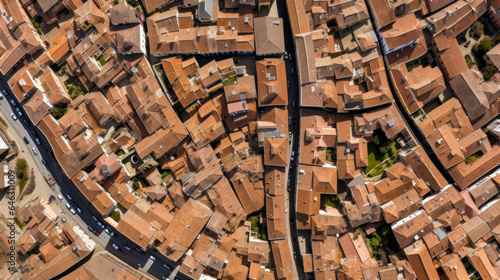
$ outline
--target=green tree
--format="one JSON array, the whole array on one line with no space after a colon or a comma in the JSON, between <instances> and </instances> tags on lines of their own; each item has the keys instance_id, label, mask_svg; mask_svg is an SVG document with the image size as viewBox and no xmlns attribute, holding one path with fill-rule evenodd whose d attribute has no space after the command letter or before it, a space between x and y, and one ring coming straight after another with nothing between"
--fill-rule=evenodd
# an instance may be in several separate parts
<instances>
[{"instance_id":1,"label":"green tree","mask_svg":"<svg viewBox=\"0 0 500 280\"><path fill-rule=\"evenodd\" d=\"M493 75L498 72L498 69L494 66L490 66L486 67L483 73L483 78L486 80L490 80Z\"/></svg>"},{"instance_id":2,"label":"green tree","mask_svg":"<svg viewBox=\"0 0 500 280\"><path fill-rule=\"evenodd\" d=\"M132 186L134 190L138 190L140 188L139 179L134 177L133 179L132 177Z\"/></svg>"},{"instance_id":3,"label":"green tree","mask_svg":"<svg viewBox=\"0 0 500 280\"><path fill-rule=\"evenodd\" d=\"M68 112L68 109L65 107L56 106L52 108L51 113L54 118L58 119L62 117L62 116Z\"/></svg>"}]
</instances>

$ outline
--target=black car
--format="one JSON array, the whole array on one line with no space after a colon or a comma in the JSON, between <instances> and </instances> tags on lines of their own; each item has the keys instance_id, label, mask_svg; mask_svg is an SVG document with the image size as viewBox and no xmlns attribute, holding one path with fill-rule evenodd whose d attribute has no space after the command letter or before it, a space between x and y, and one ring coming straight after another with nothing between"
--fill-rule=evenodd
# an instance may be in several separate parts
<instances>
[{"instance_id":1,"label":"black car","mask_svg":"<svg viewBox=\"0 0 500 280\"><path fill-rule=\"evenodd\" d=\"M23 137L24 142L27 144L29 144L30 143L27 137Z\"/></svg>"}]
</instances>

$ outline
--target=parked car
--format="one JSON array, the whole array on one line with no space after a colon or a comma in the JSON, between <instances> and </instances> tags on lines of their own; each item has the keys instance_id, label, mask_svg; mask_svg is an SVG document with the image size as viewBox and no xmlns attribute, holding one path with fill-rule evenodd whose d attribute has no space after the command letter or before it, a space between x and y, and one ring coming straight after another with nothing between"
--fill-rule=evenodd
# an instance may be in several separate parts
<instances>
[{"instance_id":1,"label":"parked car","mask_svg":"<svg viewBox=\"0 0 500 280\"><path fill-rule=\"evenodd\" d=\"M63 200L63 198L62 194L59 194L57 195L60 200Z\"/></svg>"},{"instance_id":2,"label":"parked car","mask_svg":"<svg viewBox=\"0 0 500 280\"><path fill-rule=\"evenodd\" d=\"M61 220L64 224L67 220L63 217L62 216Z\"/></svg>"},{"instance_id":3,"label":"parked car","mask_svg":"<svg viewBox=\"0 0 500 280\"><path fill-rule=\"evenodd\" d=\"M32 150L35 156L36 155L38 154L38 149L37 151L36 147L32 147Z\"/></svg>"},{"instance_id":4,"label":"parked car","mask_svg":"<svg viewBox=\"0 0 500 280\"><path fill-rule=\"evenodd\" d=\"M76 211L72 208L70 209L69 209L72 214L75 215L76 213Z\"/></svg>"},{"instance_id":5,"label":"parked car","mask_svg":"<svg viewBox=\"0 0 500 280\"><path fill-rule=\"evenodd\" d=\"M165 280L170 280L167 276L163 275L165 276L162 276L162 279Z\"/></svg>"},{"instance_id":6,"label":"parked car","mask_svg":"<svg viewBox=\"0 0 500 280\"><path fill-rule=\"evenodd\" d=\"M68 204L67 202L65 206L69 209L71 209L71 207L69 203Z\"/></svg>"},{"instance_id":7,"label":"parked car","mask_svg":"<svg viewBox=\"0 0 500 280\"><path fill-rule=\"evenodd\" d=\"M135 248L134 249L134 250L142 254L144 254L144 251L137 247Z\"/></svg>"},{"instance_id":8,"label":"parked car","mask_svg":"<svg viewBox=\"0 0 500 280\"><path fill-rule=\"evenodd\" d=\"M163 264L163 267L169 270L171 270L171 267L166 264Z\"/></svg>"},{"instance_id":9,"label":"parked car","mask_svg":"<svg viewBox=\"0 0 500 280\"><path fill-rule=\"evenodd\" d=\"M105 227L99 220L97 223L99 227L101 227L103 230Z\"/></svg>"},{"instance_id":10,"label":"parked car","mask_svg":"<svg viewBox=\"0 0 500 280\"><path fill-rule=\"evenodd\" d=\"M94 229L93 233L94 235L99 236L100 234L96 231Z\"/></svg>"},{"instance_id":11,"label":"parked car","mask_svg":"<svg viewBox=\"0 0 500 280\"><path fill-rule=\"evenodd\" d=\"M29 141L27 137L23 137L24 142L27 144L29 144Z\"/></svg>"},{"instance_id":12,"label":"parked car","mask_svg":"<svg viewBox=\"0 0 500 280\"><path fill-rule=\"evenodd\" d=\"M123 246L126 250L131 251L131 248L127 246L123 245L125 246Z\"/></svg>"},{"instance_id":13,"label":"parked car","mask_svg":"<svg viewBox=\"0 0 500 280\"><path fill-rule=\"evenodd\" d=\"M20 109L16 107L16 110L19 116L22 116L22 113Z\"/></svg>"},{"instance_id":14,"label":"parked car","mask_svg":"<svg viewBox=\"0 0 500 280\"><path fill-rule=\"evenodd\" d=\"M93 232L94 231L92 227L90 226L88 226L88 230L91 232Z\"/></svg>"},{"instance_id":15,"label":"parked car","mask_svg":"<svg viewBox=\"0 0 500 280\"><path fill-rule=\"evenodd\" d=\"M17 120L17 116L13 113L12 112L11 117L14 119L12 120Z\"/></svg>"},{"instance_id":16,"label":"parked car","mask_svg":"<svg viewBox=\"0 0 500 280\"><path fill-rule=\"evenodd\" d=\"M46 165L48 163L43 159L41 160L42 164Z\"/></svg>"},{"instance_id":17,"label":"parked car","mask_svg":"<svg viewBox=\"0 0 500 280\"><path fill-rule=\"evenodd\" d=\"M287 84L288 88L290 88L290 81L288 79Z\"/></svg>"},{"instance_id":18,"label":"parked car","mask_svg":"<svg viewBox=\"0 0 500 280\"><path fill-rule=\"evenodd\" d=\"M16 106L16 102L12 99L10 101L13 106Z\"/></svg>"},{"instance_id":19,"label":"parked car","mask_svg":"<svg viewBox=\"0 0 500 280\"><path fill-rule=\"evenodd\" d=\"M68 200L70 200L71 202L72 198L68 193L67 196Z\"/></svg>"},{"instance_id":20,"label":"parked car","mask_svg":"<svg viewBox=\"0 0 500 280\"><path fill-rule=\"evenodd\" d=\"M294 69L295 68L291 67L291 72L292 76L294 73Z\"/></svg>"},{"instance_id":21,"label":"parked car","mask_svg":"<svg viewBox=\"0 0 500 280\"><path fill-rule=\"evenodd\" d=\"M9 95L7 91L5 90L3 90L4 95L7 96Z\"/></svg>"},{"instance_id":22,"label":"parked car","mask_svg":"<svg viewBox=\"0 0 500 280\"><path fill-rule=\"evenodd\" d=\"M26 124L27 126L31 126L29 122L28 122L26 118L23 118L23 120Z\"/></svg>"},{"instance_id":23,"label":"parked car","mask_svg":"<svg viewBox=\"0 0 500 280\"><path fill-rule=\"evenodd\" d=\"M39 139L40 138L35 138L35 142L39 145L41 145L41 143Z\"/></svg>"},{"instance_id":24,"label":"parked car","mask_svg":"<svg viewBox=\"0 0 500 280\"><path fill-rule=\"evenodd\" d=\"M157 258L151 255L150 258L151 260L155 261L156 259Z\"/></svg>"},{"instance_id":25,"label":"parked car","mask_svg":"<svg viewBox=\"0 0 500 280\"><path fill-rule=\"evenodd\" d=\"M0 100L3 100L4 97L1 93L0 96Z\"/></svg>"},{"instance_id":26,"label":"parked car","mask_svg":"<svg viewBox=\"0 0 500 280\"><path fill-rule=\"evenodd\" d=\"M76 211L80 214L82 214L82 210L78 207L77 206Z\"/></svg>"},{"instance_id":27,"label":"parked car","mask_svg":"<svg viewBox=\"0 0 500 280\"><path fill-rule=\"evenodd\" d=\"M94 216L92 216L92 219L97 222L97 218Z\"/></svg>"},{"instance_id":28,"label":"parked car","mask_svg":"<svg viewBox=\"0 0 500 280\"><path fill-rule=\"evenodd\" d=\"M104 230L108 235L112 236L110 237L114 236L114 233L107 228Z\"/></svg>"},{"instance_id":29,"label":"parked car","mask_svg":"<svg viewBox=\"0 0 500 280\"><path fill-rule=\"evenodd\" d=\"M119 248L116 244L112 244L112 247L117 250L119 250Z\"/></svg>"}]
</instances>

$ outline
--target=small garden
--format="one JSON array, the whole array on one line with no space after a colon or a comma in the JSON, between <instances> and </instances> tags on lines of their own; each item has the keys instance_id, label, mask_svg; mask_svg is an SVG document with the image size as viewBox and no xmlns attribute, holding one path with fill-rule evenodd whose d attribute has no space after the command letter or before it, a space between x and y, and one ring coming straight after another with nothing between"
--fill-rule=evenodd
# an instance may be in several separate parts
<instances>
[{"instance_id":1,"label":"small garden","mask_svg":"<svg viewBox=\"0 0 500 280\"><path fill-rule=\"evenodd\" d=\"M385 134L380 130L375 130L372 138L372 142L368 143L368 164L365 170L365 175L369 177L374 177L381 176L384 172L385 169L391 167L398 158L398 153L399 145L396 141L392 141L386 138Z\"/></svg>"},{"instance_id":2,"label":"small garden","mask_svg":"<svg viewBox=\"0 0 500 280\"><path fill-rule=\"evenodd\" d=\"M161 64L159 64L154 67L159 76L160 76L163 83L167 90L167 93L172 103L172 105L175 105L179 101L175 93L174 92L172 87L169 81Z\"/></svg>"},{"instance_id":3,"label":"small garden","mask_svg":"<svg viewBox=\"0 0 500 280\"><path fill-rule=\"evenodd\" d=\"M484 154L480 149L479 151L470 156L465 159L465 163L468 164L474 163L475 162L481 158Z\"/></svg>"},{"instance_id":4,"label":"small garden","mask_svg":"<svg viewBox=\"0 0 500 280\"><path fill-rule=\"evenodd\" d=\"M362 227L358 228L353 237L355 240L361 236L366 244L372 258L382 261L384 263L388 262L387 256L392 252L396 252L398 249L398 243L391 229L390 225L386 225L379 227L376 231L369 235L368 236Z\"/></svg>"},{"instance_id":5,"label":"small garden","mask_svg":"<svg viewBox=\"0 0 500 280\"><path fill-rule=\"evenodd\" d=\"M267 227L264 225L260 223L260 212L256 212L248 216L246 220L251 221L251 227L252 235L257 237L260 239L267 241Z\"/></svg>"},{"instance_id":6,"label":"small garden","mask_svg":"<svg viewBox=\"0 0 500 280\"><path fill-rule=\"evenodd\" d=\"M500 36L493 37L484 26L484 24L477 20L470 28L469 35L477 40L482 39L477 43L472 46L471 52L473 56L474 62L468 54L464 57L469 68L472 68L474 64L477 65L478 69L482 72L484 80L490 80L493 76L498 70L495 66L487 65L487 64L484 58L485 54L493 48L496 44L500 43Z\"/></svg>"},{"instance_id":7,"label":"small garden","mask_svg":"<svg viewBox=\"0 0 500 280\"><path fill-rule=\"evenodd\" d=\"M19 193L21 194L23 191L27 183L29 178L28 175L28 165L26 160L24 159L19 159L16 161L16 165L15 172L16 170L16 175L20 189Z\"/></svg>"},{"instance_id":8,"label":"small garden","mask_svg":"<svg viewBox=\"0 0 500 280\"><path fill-rule=\"evenodd\" d=\"M56 105L58 106L54 106L51 110L51 114L55 119L59 119L63 116L68 112L68 109L66 105Z\"/></svg>"},{"instance_id":9,"label":"small garden","mask_svg":"<svg viewBox=\"0 0 500 280\"><path fill-rule=\"evenodd\" d=\"M141 187L141 185L138 178L137 177L133 177L131 180L132 182L132 186L135 191L139 190Z\"/></svg>"},{"instance_id":10,"label":"small garden","mask_svg":"<svg viewBox=\"0 0 500 280\"><path fill-rule=\"evenodd\" d=\"M340 208L341 204L339 199L337 195L331 194L323 194L321 195L320 208L324 210L325 210L327 206L329 207L336 208Z\"/></svg>"},{"instance_id":11,"label":"small garden","mask_svg":"<svg viewBox=\"0 0 500 280\"><path fill-rule=\"evenodd\" d=\"M98 60L101 66L101 67L107 64L107 63L104 57L102 55L96 60Z\"/></svg>"},{"instance_id":12,"label":"small garden","mask_svg":"<svg viewBox=\"0 0 500 280\"><path fill-rule=\"evenodd\" d=\"M114 210L109 216L115 221L118 223L120 221L121 217L120 212L116 210Z\"/></svg>"},{"instance_id":13,"label":"small garden","mask_svg":"<svg viewBox=\"0 0 500 280\"><path fill-rule=\"evenodd\" d=\"M335 148L327 148L326 151L326 161L329 162L335 163L336 161L336 152Z\"/></svg>"},{"instance_id":14,"label":"small garden","mask_svg":"<svg viewBox=\"0 0 500 280\"><path fill-rule=\"evenodd\" d=\"M85 89L78 78L75 76L73 76L64 81L65 86L72 100L76 99L78 96L85 95L86 90ZM64 68L61 68L61 73L63 69ZM65 67L67 66L62 66Z\"/></svg>"},{"instance_id":15,"label":"small garden","mask_svg":"<svg viewBox=\"0 0 500 280\"><path fill-rule=\"evenodd\" d=\"M232 75L228 77L222 81L222 83L225 87L227 85L231 85L235 83L236 83L237 79L236 75Z\"/></svg>"}]
</instances>

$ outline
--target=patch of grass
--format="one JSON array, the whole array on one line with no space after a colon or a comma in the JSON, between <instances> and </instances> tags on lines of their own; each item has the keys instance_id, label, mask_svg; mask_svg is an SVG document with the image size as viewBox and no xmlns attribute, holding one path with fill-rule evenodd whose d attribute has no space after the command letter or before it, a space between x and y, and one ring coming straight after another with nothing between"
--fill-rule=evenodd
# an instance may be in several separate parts
<instances>
[{"instance_id":1,"label":"patch of grass","mask_svg":"<svg viewBox=\"0 0 500 280\"><path fill-rule=\"evenodd\" d=\"M236 83L237 79L236 75L231 75L233 76L230 76L224 80L223 79L222 83L225 87L227 85L231 85L235 83Z\"/></svg>"},{"instance_id":2,"label":"patch of grass","mask_svg":"<svg viewBox=\"0 0 500 280\"><path fill-rule=\"evenodd\" d=\"M336 152L335 148L327 148L326 151L326 161L331 162L336 162Z\"/></svg>"},{"instance_id":3,"label":"patch of grass","mask_svg":"<svg viewBox=\"0 0 500 280\"><path fill-rule=\"evenodd\" d=\"M114 211L109 215L114 221L119 222L121 218L120 212L116 210Z\"/></svg>"},{"instance_id":4,"label":"patch of grass","mask_svg":"<svg viewBox=\"0 0 500 280\"><path fill-rule=\"evenodd\" d=\"M379 151L378 146L374 143L372 142L367 144L368 148L368 164L366 168L365 169L365 175L369 172L383 160L384 154L383 154Z\"/></svg>"},{"instance_id":5,"label":"patch of grass","mask_svg":"<svg viewBox=\"0 0 500 280\"><path fill-rule=\"evenodd\" d=\"M119 157L120 157L126 153L124 151L120 149L121 150L118 150L115 154Z\"/></svg>"},{"instance_id":6,"label":"patch of grass","mask_svg":"<svg viewBox=\"0 0 500 280\"><path fill-rule=\"evenodd\" d=\"M422 115L422 111L420 110L416 111L416 112L412 114L412 117L415 119L421 116Z\"/></svg>"},{"instance_id":7,"label":"patch of grass","mask_svg":"<svg viewBox=\"0 0 500 280\"><path fill-rule=\"evenodd\" d=\"M468 164L474 163L475 162L483 156L484 154L480 149L479 151L470 156L465 159L465 163Z\"/></svg>"},{"instance_id":8,"label":"patch of grass","mask_svg":"<svg viewBox=\"0 0 500 280\"><path fill-rule=\"evenodd\" d=\"M374 177L382 175L385 169L393 165L393 164L398 157L398 146L396 141L391 141L385 137L384 133L380 130L376 130L372 138L372 142L368 143L368 164L365 169L365 173L369 177ZM386 160L382 165L381 162L385 160Z\"/></svg>"},{"instance_id":9,"label":"patch of grass","mask_svg":"<svg viewBox=\"0 0 500 280\"><path fill-rule=\"evenodd\" d=\"M16 162L16 170L15 168L17 179L18 177L18 182L20 189L19 193L22 194L23 190L27 183L29 178L28 177L28 165L26 160L24 159L18 159Z\"/></svg>"},{"instance_id":10,"label":"patch of grass","mask_svg":"<svg viewBox=\"0 0 500 280\"><path fill-rule=\"evenodd\" d=\"M162 179L169 178L171 177L171 174L166 171L162 173L161 176Z\"/></svg>"},{"instance_id":11,"label":"patch of grass","mask_svg":"<svg viewBox=\"0 0 500 280\"><path fill-rule=\"evenodd\" d=\"M335 208L340 208L341 205L338 196L333 194L327 194L325 195L321 195L321 204L323 207L321 208L325 209L326 207L327 206Z\"/></svg>"},{"instance_id":12,"label":"patch of grass","mask_svg":"<svg viewBox=\"0 0 500 280\"><path fill-rule=\"evenodd\" d=\"M474 63L469 55L465 55L465 59L468 67L469 69L473 67Z\"/></svg>"},{"instance_id":13,"label":"patch of grass","mask_svg":"<svg viewBox=\"0 0 500 280\"><path fill-rule=\"evenodd\" d=\"M7 129L8 127L8 125L4 119L0 117L0 122L4 127L5 128Z\"/></svg>"},{"instance_id":14,"label":"patch of grass","mask_svg":"<svg viewBox=\"0 0 500 280\"><path fill-rule=\"evenodd\" d=\"M13 219L17 226L22 230L23 230L23 229L26 225L25 223L21 223L17 218L15 218Z\"/></svg>"},{"instance_id":15,"label":"patch of grass","mask_svg":"<svg viewBox=\"0 0 500 280\"><path fill-rule=\"evenodd\" d=\"M100 56L98 59L99 62L101 66L107 65L105 64L107 63L103 56Z\"/></svg>"},{"instance_id":16,"label":"patch of grass","mask_svg":"<svg viewBox=\"0 0 500 280\"><path fill-rule=\"evenodd\" d=\"M119 4L119 0L114 0L114 4L116 5Z\"/></svg>"},{"instance_id":17,"label":"patch of grass","mask_svg":"<svg viewBox=\"0 0 500 280\"><path fill-rule=\"evenodd\" d=\"M65 85L69 95L72 100L76 99L77 97L81 95L85 95L86 92L83 86L79 80L75 77L71 77L64 82ZM61 70L62 72L62 67Z\"/></svg>"}]
</instances>

